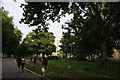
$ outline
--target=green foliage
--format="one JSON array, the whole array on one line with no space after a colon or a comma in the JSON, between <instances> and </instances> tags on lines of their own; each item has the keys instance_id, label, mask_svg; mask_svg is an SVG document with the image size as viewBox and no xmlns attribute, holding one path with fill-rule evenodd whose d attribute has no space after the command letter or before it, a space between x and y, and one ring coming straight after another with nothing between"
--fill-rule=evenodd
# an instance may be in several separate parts
<instances>
[{"instance_id":1,"label":"green foliage","mask_svg":"<svg viewBox=\"0 0 120 80\"><path fill-rule=\"evenodd\" d=\"M57 56L48 56L47 59L50 60L58 60L60 58Z\"/></svg>"},{"instance_id":2,"label":"green foliage","mask_svg":"<svg viewBox=\"0 0 120 80\"><path fill-rule=\"evenodd\" d=\"M60 42L63 44L61 46L60 44L61 50L62 51L64 52L62 53L66 53L66 58L68 53L69 55L69 53L75 55L76 55L74 49L75 51L75 38L77 38L73 35L67 34L69 33L64 33L63 37Z\"/></svg>"},{"instance_id":3,"label":"green foliage","mask_svg":"<svg viewBox=\"0 0 120 80\"><path fill-rule=\"evenodd\" d=\"M113 55L112 54L112 50L115 46L115 48L119 48L120 38L119 33L120 35L120 10L119 5L120 7L120 2L116 3L109 3L103 2L99 3L93 2L95 3L81 3L77 2L69 3L51 3L47 2L35 3L28 2L28 4L21 5L21 8L22 6L24 11L23 16L25 17L21 19L21 23L22 22L26 24L30 24L30 26L36 25L40 25L44 28L48 25L46 22L47 20L58 21L58 23L60 19L63 15L64 17L66 13L71 14L73 14L73 19L69 22L67 22L67 23L69 27L62 26L64 27L62 28L67 30L67 32L65 34L64 32L63 39L61 40L62 44L62 51L66 53L70 53L70 52L78 56L82 56L84 57L98 52L102 54L102 58L105 59L109 56ZM75 43L75 45L72 45L72 43Z\"/></svg>"},{"instance_id":4,"label":"green foliage","mask_svg":"<svg viewBox=\"0 0 120 80\"><path fill-rule=\"evenodd\" d=\"M40 3L36 2L32 3L33 2L29 2L26 4L22 4L21 7L22 7L24 12L23 15L24 16L21 20L20 23L22 23L22 22L26 24L30 24L28 25L31 26L38 25L46 27L48 24L47 22L46 24L46 21L51 19L53 22L57 20L59 23L59 19L62 17L60 16L58 16L60 12L60 10L68 11L70 9L67 7L65 7L69 5L69 3L65 3L57 2L55 3L51 2L53 3L49 2L38 2Z\"/></svg>"},{"instance_id":5,"label":"green foliage","mask_svg":"<svg viewBox=\"0 0 120 80\"><path fill-rule=\"evenodd\" d=\"M69 40L70 40L70 38L66 38L65 35L70 36L68 35L74 34L75 37L73 42L75 42L75 53L76 51L79 55L80 56L87 56L91 54L101 53L102 54L102 58L106 59L108 55L110 57L112 55L113 51L112 51L115 46L116 48L116 45L119 45L119 40L120 38L118 34L120 33L120 28L118 28L120 25L119 23L120 21L118 17L120 13L120 8L117 7L120 6L120 3L72 3L71 8L71 10L74 16L71 22L67 22L67 23L69 27L64 27L62 28L67 30L67 32L63 37L65 38L64 42L67 42L66 40ZM67 45L63 43L63 42L62 40L63 45ZM117 35L116 33L117 31ZM117 41L118 43L116 43Z\"/></svg>"},{"instance_id":6,"label":"green foliage","mask_svg":"<svg viewBox=\"0 0 120 80\"><path fill-rule=\"evenodd\" d=\"M3 54L5 54L9 56L12 54L15 54L16 52L16 50L21 40L22 36L22 35L21 31L16 28L14 28L14 25L12 21L13 18L8 16L8 11L6 11L2 9L2 50Z\"/></svg>"},{"instance_id":7,"label":"green foliage","mask_svg":"<svg viewBox=\"0 0 120 80\"><path fill-rule=\"evenodd\" d=\"M53 33L49 32L44 32L40 31L42 32L37 31L36 33L37 28L36 30L33 30L33 32L30 32L23 41L24 44L27 45L28 45L28 50L32 51L32 54L42 54L40 53L48 55L52 54L52 52L54 52L56 48L54 44L54 42L55 36L54 38Z\"/></svg>"},{"instance_id":8,"label":"green foliage","mask_svg":"<svg viewBox=\"0 0 120 80\"><path fill-rule=\"evenodd\" d=\"M21 43L18 47L17 49L17 53L16 56L22 57L31 56L32 54L32 50L29 50L29 45L25 43Z\"/></svg>"},{"instance_id":9,"label":"green foliage","mask_svg":"<svg viewBox=\"0 0 120 80\"><path fill-rule=\"evenodd\" d=\"M73 79L78 80L81 78L84 79L82 78L87 79L89 78L94 79L99 78L110 79L112 78L119 79L119 72L120 74L119 67L120 66L119 62L115 63L116 62L111 63L111 61L109 61L109 65L108 65L104 67L103 68L101 64L101 67L100 64L95 62L83 61L72 60L70 61L66 59L60 59L58 60L49 60L49 63L47 67L46 68L46 73L45 71L46 75L45 76L49 78L49 75L51 75L50 78L54 78L57 74L61 74L63 75L64 73L64 76L58 76L59 78L63 77L64 78L68 77L67 76ZM42 66L41 67L41 62L39 62L37 63L38 67L36 68L36 72L40 72L38 73L42 72L38 70L40 70ZM33 65L33 62L29 62L29 65ZM68 68L68 66L69 65L72 67ZM33 69L30 70L34 71ZM52 74L53 73L55 74Z\"/></svg>"}]
</instances>

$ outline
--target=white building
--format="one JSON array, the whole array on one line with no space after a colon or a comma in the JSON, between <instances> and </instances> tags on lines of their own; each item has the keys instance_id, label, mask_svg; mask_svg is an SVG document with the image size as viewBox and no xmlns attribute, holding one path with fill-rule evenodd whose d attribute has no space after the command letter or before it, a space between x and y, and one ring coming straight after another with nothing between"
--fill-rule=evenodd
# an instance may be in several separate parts
<instances>
[{"instance_id":1,"label":"white building","mask_svg":"<svg viewBox=\"0 0 120 80\"><path fill-rule=\"evenodd\" d=\"M60 45L61 45L60 40L55 40L55 43L54 43L56 47L56 51L51 55L54 56L62 56L60 52L60 48L61 50Z\"/></svg>"}]
</instances>

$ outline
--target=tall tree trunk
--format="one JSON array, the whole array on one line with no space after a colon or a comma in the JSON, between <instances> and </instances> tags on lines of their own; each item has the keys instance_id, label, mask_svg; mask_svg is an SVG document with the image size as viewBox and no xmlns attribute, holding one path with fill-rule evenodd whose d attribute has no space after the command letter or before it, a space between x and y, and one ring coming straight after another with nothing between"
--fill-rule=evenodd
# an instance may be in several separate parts
<instances>
[{"instance_id":1,"label":"tall tree trunk","mask_svg":"<svg viewBox=\"0 0 120 80\"><path fill-rule=\"evenodd\" d=\"M102 58L101 59L103 63L106 63L107 61L107 48L106 41L103 41L101 45L101 56Z\"/></svg>"},{"instance_id":2,"label":"tall tree trunk","mask_svg":"<svg viewBox=\"0 0 120 80\"><path fill-rule=\"evenodd\" d=\"M67 58L67 52L65 55L65 58Z\"/></svg>"},{"instance_id":3,"label":"tall tree trunk","mask_svg":"<svg viewBox=\"0 0 120 80\"><path fill-rule=\"evenodd\" d=\"M42 58L46 57L45 56L44 52L43 54L42 52Z\"/></svg>"}]
</instances>

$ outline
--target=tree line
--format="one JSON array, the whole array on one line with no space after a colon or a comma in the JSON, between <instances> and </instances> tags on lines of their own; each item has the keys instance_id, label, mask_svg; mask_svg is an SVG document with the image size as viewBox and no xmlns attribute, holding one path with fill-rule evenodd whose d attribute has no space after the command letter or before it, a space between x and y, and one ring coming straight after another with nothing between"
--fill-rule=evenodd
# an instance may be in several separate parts
<instances>
[{"instance_id":1,"label":"tree line","mask_svg":"<svg viewBox=\"0 0 120 80\"><path fill-rule=\"evenodd\" d=\"M1 18L2 22L2 51L3 55L7 55L8 56L15 55L13 54L17 52L17 48L19 45L22 38L22 32L16 27L14 25L12 19L13 21L13 17L8 16L9 12L5 10L2 8L0 8L2 15L2 20Z\"/></svg>"},{"instance_id":2,"label":"tree line","mask_svg":"<svg viewBox=\"0 0 120 80\"><path fill-rule=\"evenodd\" d=\"M73 19L70 21L65 23L68 24L68 27L64 26L62 28L68 31L63 33L63 37L61 41L62 42L61 49L64 53L70 53L72 50L73 54L74 55L84 57L94 54L100 53L100 56L102 60L106 61L107 58L112 56L113 52L113 48L115 48L119 49L120 45L120 10L119 5L120 7L120 2L114 3L116 2L99 2L101 3L93 2L94 3L88 2L63 2L65 3L59 2L39 2L41 3L36 2L32 3L33 2L27 2L27 4L21 4L21 8L23 8L24 14L23 12L23 17L20 22L20 23L24 23L29 25L30 26L34 26L39 25L44 27L42 28L46 28L48 25L47 21L52 20L53 22L58 21L56 22L60 22L60 18L66 16L66 14L73 14Z\"/></svg>"},{"instance_id":3,"label":"tree line","mask_svg":"<svg viewBox=\"0 0 120 80\"><path fill-rule=\"evenodd\" d=\"M2 50L3 56L11 57L12 54L15 57L24 57L31 56L35 54L40 55L38 54L49 55L53 53L51 52L55 52L56 46L55 48L54 42L55 38L52 32L48 32L47 29L48 28L44 29L40 27L34 30L28 34L27 35L22 41L22 36L23 34L18 28L14 26L14 24L12 20L13 20L13 17L9 16L8 17L9 12L5 10L3 9L5 8L0 8L2 12Z\"/></svg>"}]
</instances>

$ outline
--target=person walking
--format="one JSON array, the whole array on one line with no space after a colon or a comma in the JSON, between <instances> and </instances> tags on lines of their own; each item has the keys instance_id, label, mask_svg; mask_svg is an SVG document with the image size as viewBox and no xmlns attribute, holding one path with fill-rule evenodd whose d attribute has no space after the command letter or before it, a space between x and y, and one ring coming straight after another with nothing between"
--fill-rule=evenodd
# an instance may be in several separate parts
<instances>
[{"instance_id":1,"label":"person walking","mask_svg":"<svg viewBox=\"0 0 120 80\"><path fill-rule=\"evenodd\" d=\"M19 57L16 59L17 65L19 69L20 70L22 62L22 59Z\"/></svg>"},{"instance_id":2,"label":"person walking","mask_svg":"<svg viewBox=\"0 0 120 80\"><path fill-rule=\"evenodd\" d=\"M44 77L45 75L45 67L47 66L48 62L48 61L44 56L42 59L42 72Z\"/></svg>"},{"instance_id":3,"label":"person walking","mask_svg":"<svg viewBox=\"0 0 120 80\"><path fill-rule=\"evenodd\" d=\"M21 67L23 73L24 71L24 67L26 62L24 58L22 58L22 60Z\"/></svg>"},{"instance_id":4,"label":"person walking","mask_svg":"<svg viewBox=\"0 0 120 80\"><path fill-rule=\"evenodd\" d=\"M33 63L34 61L34 66L36 67L37 56L35 54L34 58Z\"/></svg>"}]
</instances>

